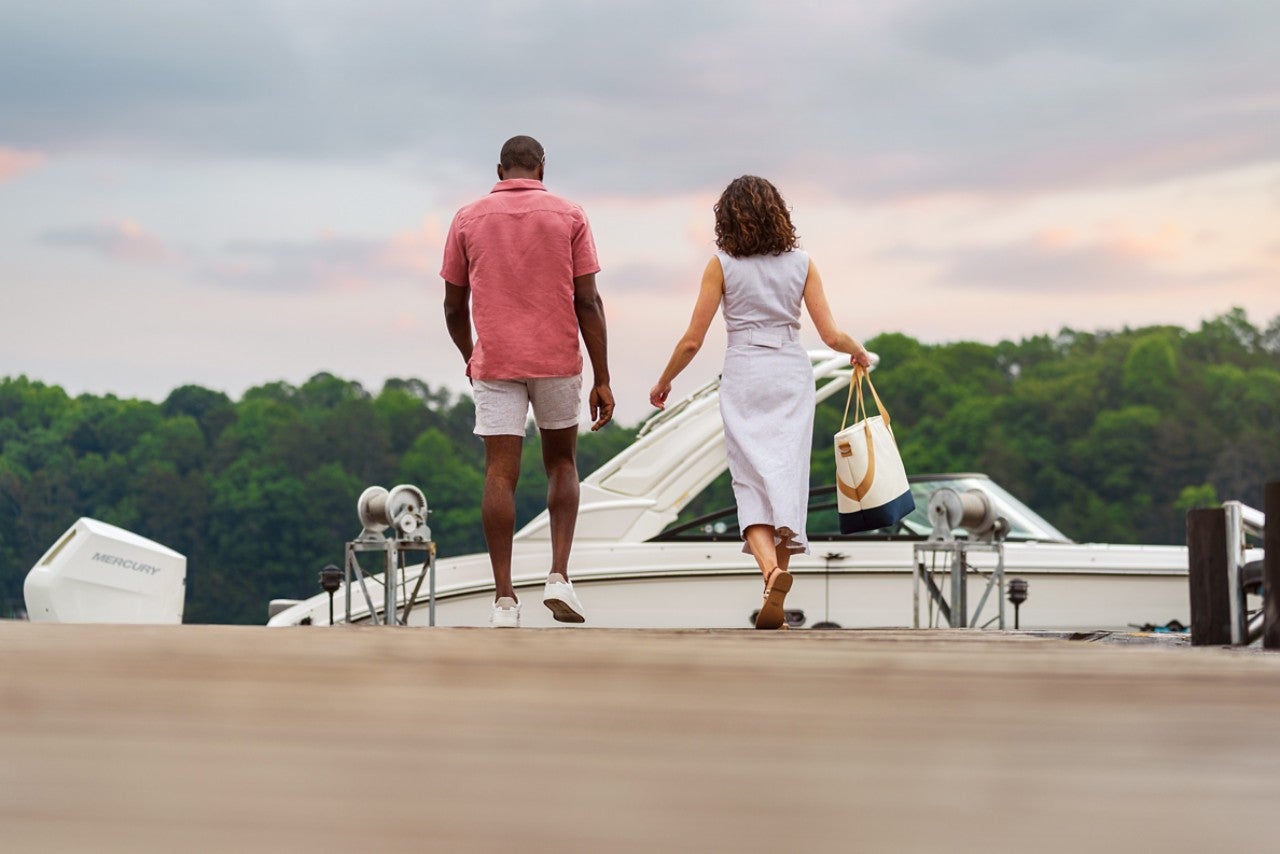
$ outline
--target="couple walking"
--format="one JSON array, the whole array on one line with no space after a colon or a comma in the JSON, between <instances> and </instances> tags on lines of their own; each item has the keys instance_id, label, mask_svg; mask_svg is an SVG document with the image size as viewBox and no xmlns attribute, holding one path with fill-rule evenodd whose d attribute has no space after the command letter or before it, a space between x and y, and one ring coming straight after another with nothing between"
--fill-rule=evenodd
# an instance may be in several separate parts
<instances>
[{"instance_id":1,"label":"couple walking","mask_svg":"<svg viewBox=\"0 0 1280 854\"><path fill-rule=\"evenodd\" d=\"M487 456L481 515L496 584L491 626L518 627L521 606L510 578L515 495L529 406L539 429L547 478L552 554L543 600L557 621L585 623L585 612L569 578L568 563L577 515L579 486L575 452L584 368L577 340L580 333L594 373L588 397L593 431L612 420L614 406L607 361L606 323L594 276L600 269L589 224L580 207L544 189L544 148L530 136L516 136L504 143L497 170L499 181L487 196L459 210L452 223L444 247L445 316L449 334L466 361L476 407L476 434L483 438ZM863 345L836 327L817 268L797 245L797 236L781 194L765 179L746 175L731 182L714 207L717 252L705 269L692 318L649 396L654 407L664 408L673 381L699 351L716 312L722 307L729 336L719 394L727 449L745 552L755 559L764 579L764 598L755 627L774 630L785 626L783 602L793 582L787 568L792 553L809 553L805 534L810 451L815 401L811 364L798 339L802 303L826 347L850 354L852 363L870 365Z\"/></svg>"}]
</instances>

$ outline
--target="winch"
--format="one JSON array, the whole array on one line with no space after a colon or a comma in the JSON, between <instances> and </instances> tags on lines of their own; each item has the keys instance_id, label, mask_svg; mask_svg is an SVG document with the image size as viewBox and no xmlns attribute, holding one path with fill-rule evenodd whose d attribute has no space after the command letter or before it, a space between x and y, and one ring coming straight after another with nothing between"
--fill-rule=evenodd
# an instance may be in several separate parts
<instances>
[{"instance_id":1,"label":"winch","mask_svg":"<svg viewBox=\"0 0 1280 854\"><path fill-rule=\"evenodd\" d=\"M997 515L994 503L982 490L974 488L959 492L947 486L935 490L930 497L928 505L928 516L933 529L927 539L931 542L950 542L955 540L955 530L960 529L969 533L971 542L989 543L1002 541L1009 531L1009 523L1005 518Z\"/></svg>"}]
</instances>

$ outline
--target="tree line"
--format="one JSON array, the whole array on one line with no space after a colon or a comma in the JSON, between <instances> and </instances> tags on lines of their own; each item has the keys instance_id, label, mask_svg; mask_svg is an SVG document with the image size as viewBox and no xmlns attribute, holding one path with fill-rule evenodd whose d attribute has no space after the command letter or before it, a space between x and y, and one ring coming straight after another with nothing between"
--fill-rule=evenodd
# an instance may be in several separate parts
<instances>
[{"instance_id":1,"label":"tree line","mask_svg":"<svg viewBox=\"0 0 1280 854\"><path fill-rule=\"evenodd\" d=\"M188 556L187 622L263 623L269 598L300 598L317 592L316 572L327 563L341 563L342 544L358 534L354 500L368 484L416 483L426 494L441 555L484 551L480 514L484 446L473 435L472 399L415 379L390 379L376 394L353 382L322 372L298 387L280 381L252 388L238 400L194 384L174 389L162 403L87 394L71 397L60 388L20 376L0 379L0 617L21 612L23 579L32 565L79 516L90 516L156 540ZM882 358L874 379L893 415L896 434L909 472L985 471L1073 538L1081 541L1181 543L1186 509L1235 497L1260 507L1263 483L1280 476L1280 317L1259 329L1239 308L1190 330L1167 326L1096 332L1063 331L1013 342L928 344L894 332L866 342ZM526 444L516 503L520 525L544 506L546 484L536 434ZM840 426L843 395L821 404L815 419L812 483L831 484L830 437ZM615 425L580 437L579 462L584 476L634 441L636 429ZM684 517L733 503L726 476L691 504Z\"/></svg>"}]
</instances>

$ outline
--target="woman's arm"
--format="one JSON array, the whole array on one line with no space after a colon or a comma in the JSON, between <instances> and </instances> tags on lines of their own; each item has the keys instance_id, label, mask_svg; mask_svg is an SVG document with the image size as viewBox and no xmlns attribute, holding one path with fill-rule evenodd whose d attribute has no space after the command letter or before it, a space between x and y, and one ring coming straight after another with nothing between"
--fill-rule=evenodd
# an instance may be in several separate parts
<instances>
[{"instance_id":1,"label":"woman's arm","mask_svg":"<svg viewBox=\"0 0 1280 854\"><path fill-rule=\"evenodd\" d=\"M871 364L869 355L861 343L837 327L824 291L822 280L815 264L811 260L804 290L804 300L811 318L824 344L834 350L851 354L851 364L860 364L867 368Z\"/></svg>"},{"instance_id":2,"label":"woman's arm","mask_svg":"<svg viewBox=\"0 0 1280 854\"><path fill-rule=\"evenodd\" d=\"M718 257L713 257L705 269L698 298L688 328L676 345L668 363L659 380L650 391L650 403L659 409L664 409L666 400L671 390L671 383L688 365L700 349L723 296L724 282L723 271Z\"/></svg>"}]
</instances>

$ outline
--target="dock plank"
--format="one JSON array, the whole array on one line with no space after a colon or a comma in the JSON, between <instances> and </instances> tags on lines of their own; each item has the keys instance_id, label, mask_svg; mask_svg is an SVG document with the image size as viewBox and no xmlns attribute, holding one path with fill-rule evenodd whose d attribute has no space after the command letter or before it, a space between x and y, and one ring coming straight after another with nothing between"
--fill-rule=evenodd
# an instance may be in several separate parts
<instances>
[{"instance_id":1,"label":"dock plank","mask_svg":"<svg viewBox=\"0 0 1280 854\"><path fill-rule=\"evenodd\" d=\"M1109 644L980 631L696 631L561 629L506 631L451 629L59 626L0 622L0 821L6 850L79 851L373 850L560 851L997 850L1252 849L1280 767L1280 657L1267 653L1153 643Z\"/></svg>"}]
</instances>

